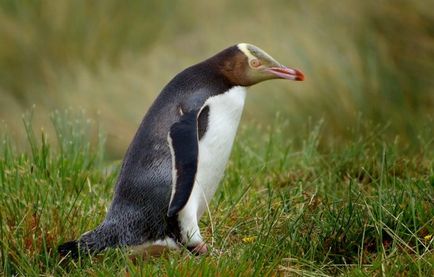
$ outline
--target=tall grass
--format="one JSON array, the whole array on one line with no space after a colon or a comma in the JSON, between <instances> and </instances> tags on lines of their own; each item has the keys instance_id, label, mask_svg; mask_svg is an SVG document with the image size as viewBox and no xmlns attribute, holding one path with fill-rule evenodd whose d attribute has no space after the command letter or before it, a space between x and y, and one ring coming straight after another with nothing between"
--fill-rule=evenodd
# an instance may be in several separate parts
<instances>
[{"instance_id":1,"label":"tall grass","mask_svg":"<svg viewBox=\"0 0 434 277\"><path fill-rule=\"evenodd\" d=\"M109 250L94 258L85 258L76 262L59 257L55 250L58 244L76 237L95 226L103 219L111 197L118 166L103 163L101 144L90 143L89 123L70 115L58 113L52 119L57 136L49 141L43 132L34 132L28 117L24 122L31 151L27 154L19 154L8 137L4 137L0 153L0 272L6 275L24 275L95 274L110 275L122 273L134 274L189 275L199 273L206 275L259 275L278 274L317 276L343 274L353 276L370 275L397 276L429 276L433 274L434 172L432 139L420 133L420 138L429 141L420 151L407 151L383 139L383 130L373 127L366 134L353 129L353 140L345 145L319 147L324 128L324 123L319 122L307 127L291 140L283 132L292 125L288 120L277 118L270 127L243 127L238 138L222 185L211 204L210 211L201 221L202 232L211 249L209 255L196 258L182 251L172 251L162 258L130 259L125 251Z\"/></svg>"},{"instance_id":2,"label":"tall grass","mask_svg":"<svg viewBox=\"0 0 434 277\"><path fill-rule=\"evenodd\" d=\"M255 120L266 124L277 110L292 120L296 129L304 127L310 118L315 121L324 119L326 138L345 140L349 138L347 130L357 123L359 117L389 126L388 130L392 137L399 135L403 144L416 144L418 139L413 136L433 117L434 40L431 27L434 23L434 15L431 8L432 1L346 1L335 6L321 0L307 1L237 1L222 0L211 3L196 0L180 3L161 1L128 1L121 4L116 1L93 3L86 1L0 1L0 36L3 42L0 46L0 115L19 139L25 137L19 125L19 117L35 103L37 108L34 124L46 126L47 132L54 132L49 127L47 114L54 109L83 107L92 119L97 119L108 132L107 143L110 157L120 158L133 135L144 112L161 89L176 73L230 45L243 41L254 43L268 51L282 63L302 69L308 77L304 83L270 82L251 88L244 122Z\"/></svg>"}]
</instances>

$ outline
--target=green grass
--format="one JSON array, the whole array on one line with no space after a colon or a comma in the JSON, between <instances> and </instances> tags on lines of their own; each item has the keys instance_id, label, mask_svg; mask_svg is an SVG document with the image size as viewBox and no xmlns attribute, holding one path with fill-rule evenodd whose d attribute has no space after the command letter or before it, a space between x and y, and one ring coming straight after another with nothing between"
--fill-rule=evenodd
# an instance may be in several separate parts
<instances>
[{"instance_id":1,"label":"green grass","mask_svg":"<svg viewBox=\"0 0 434 277\"><path fill-rule=\"evenodd\" d=\"M163 275L190 276L199 273L205 275L265 275L274 274L311 276L344 275L359 276L432 276L434 259L433 238L429 236L434 234L434 176L432 123L418 134L420 148L402 146L398 139L389 140L387 126L375 126L360 119L359 126L347 132L352 139L344 143L335 145L322 142L326 122L307 125L292 136L287 135L294 125L278 116L270 126L250 125L241 126L224 180L211 205L210 212L201 219L201 230L212 251L207 256L195 257L183 251L171 251L165 257L131 260L125 252L118 250L109 250L93 258L84 258L76 262L61 259L56 252L56 246L96 226L103 218L110 201L119 163L107 163L104 159L104 135L97 136L83 114L57 113L51 115L56 137L49 139L41 132L32 130L31 116L25 116L24 121L29 147L28 153L17 150L5 131L0 151L0 272L6 275L84 275L101 276L125 274L138 275L159 274Z\"/></svg>"}]
</instances>

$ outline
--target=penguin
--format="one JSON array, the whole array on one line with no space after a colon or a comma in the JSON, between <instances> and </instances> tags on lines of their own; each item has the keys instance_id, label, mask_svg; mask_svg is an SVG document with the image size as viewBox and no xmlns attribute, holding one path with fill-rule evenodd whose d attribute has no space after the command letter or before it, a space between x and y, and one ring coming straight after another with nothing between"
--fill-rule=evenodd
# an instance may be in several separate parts
<instances>
[{"instance_id":1,"label":"penguin","mask_svg":"<svg viewBox=\"0 0 434 277\"><path fill-rule=\"evenodd\" d=\"M75 240L64 243L57 248L62 257L68 254L75 258L81 253L95 254L107 248L126 247L136 252L142 251L154 246L172 249L186 248L195 254L204 254L208 250L199 229L198 223L216 191L224 173L243 110L246 96L246 88L266 80L279 79L301 81L305 78L302 72L282 65L261 49L249 43L239 43L223 50L215 55L178 73L163 89L145 115L125 155L115 187L113 199L103 222L93 230L85 233Z\"/></svg>"}]
</instances>

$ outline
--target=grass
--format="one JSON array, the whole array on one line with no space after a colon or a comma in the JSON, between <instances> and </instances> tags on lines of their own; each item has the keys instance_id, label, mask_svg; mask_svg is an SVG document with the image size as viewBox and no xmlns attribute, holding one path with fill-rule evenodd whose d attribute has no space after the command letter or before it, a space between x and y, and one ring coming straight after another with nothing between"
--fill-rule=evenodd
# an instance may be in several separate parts
<instances>
[{"instance_id":1,"label":"grass","mask_svg":"<svg viewBox=\"0 0 434 277\"><path fill-rule=\"evenodd\" d=\"M223 182L212 203L209 214L202 217L201 228L204 236L211 248L209 255L197 258L182 251L172 251L163 257L131 260L125 252L118 250L109 250L94 258L85 258L76 262L60 259L55 250L58 244L76 237L97 225L104 218L120 163L108 163L104 158L104 134L96 139L90 123L83 114L56 112L51 116L56 135L55 139L48 139L43 132L36 132L32 129L31 116L27 115L24 120L30 152L19 152L5 132L2 140L0 163L0 272L4 275L110 275L117 274L146 275L154 274L183 276L199 274L208 275L280 275L325 276L333 275L364 276L432 276L434 257L433 239L434 229L434 176L432 128L418 136L423 147L418 149L402 147L398 140L387 140L387 127L367 125L364 132L356 129L350 131L353 140L341 145L329 145L321 142L325 123L319 122L307 126L291 137L286 136L286 131L292 128L291 122L277 117L270 126L250 125L242 126Z\"/></svg>"}]
</instances>

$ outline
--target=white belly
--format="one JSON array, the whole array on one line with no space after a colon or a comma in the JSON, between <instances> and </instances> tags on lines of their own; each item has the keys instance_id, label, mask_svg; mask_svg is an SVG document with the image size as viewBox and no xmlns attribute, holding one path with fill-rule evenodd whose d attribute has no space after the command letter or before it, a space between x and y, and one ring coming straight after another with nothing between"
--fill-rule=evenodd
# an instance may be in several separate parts
<instances>
[{"instance_id":1,"label":"white belly","mask_svg":"<svg viewBox=\"0 0 434 277\"><path fill-rule=\"evenodd\" d=\"M197 206L197 219L199 219L207 208L223 176L224 171L229 158L233 143L237 130L245 102L246 91L244 87L235 87L223 94L212 97L206 101L204 106L208 105L209 109L207 130L205 134L199 142L199 151L198 166L195 183L189 201L195 202L193 206Z\"/></svg>"}]
</instances>

